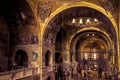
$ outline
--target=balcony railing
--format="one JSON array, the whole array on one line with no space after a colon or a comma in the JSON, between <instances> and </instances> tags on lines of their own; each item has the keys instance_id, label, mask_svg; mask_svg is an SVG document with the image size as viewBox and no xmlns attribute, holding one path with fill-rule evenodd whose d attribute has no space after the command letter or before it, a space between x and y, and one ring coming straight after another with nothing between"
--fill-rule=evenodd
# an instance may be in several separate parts
<instances>
[{"instance_id":1,"label":"balcony railing","mask_svg":"<svg viewBox=\"0 0 120 80\"><path fill-rule=\"evenodd\" d=\"M39 72L39 68L22 68L24 69L14 70L8 72L4 72L0 73L0 80L14 80L25 77L34 75L41 74Z\"/></svg>"}]
</instances>

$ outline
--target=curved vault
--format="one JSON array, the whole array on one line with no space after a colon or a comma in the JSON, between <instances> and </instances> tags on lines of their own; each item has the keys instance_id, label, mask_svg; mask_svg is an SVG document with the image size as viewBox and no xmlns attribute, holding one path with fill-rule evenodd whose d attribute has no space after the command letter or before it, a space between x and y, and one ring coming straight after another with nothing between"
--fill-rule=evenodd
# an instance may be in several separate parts
<instances>
[{"instance_id":1,"label":"curved vault","mask_svg":"<svg viewBox=\"0 0 120 80\"><path fill-rule=\"evenodd\" d=\"M107 54L112 53L111 49L112 49L111 43L112 44L110 40L109 40L107 36L106 37L103 33L96 31L85 31L80 33L79 33L75 36L73 38L71 42L70 43L70 53L73 54L75 54L73 55L77 57L75 58L79 58L76 56L79 56L79 53L84 53L82 54L87 53L109 53Z\"/></svg>"},{"instance_id":2,"label":"curved vault","mask_svg":"<svg viewBox=\"0 0 120 80\"><path fill-rule=\"evenodd\" d=\"M117 35L115 30L112 24L108 18L106 16L94 9L86 7L72 7L74 8L67 9L58 14L50 21L45 30L43 37L43 44L46 43L44 44L48 43L46 42L48 38L49 34L53 39L53 45L55 42L56 36L61 27L65 29L67 33L71 33L69 35L69 37L79 30L83 28L79 28L72 26L65 25L66 23L66 21L70 20L77 17L82 17L80 16L85 17L91 17L96 18L102 22L102 24L94 27L101 29L99 30L107 33L108 33L110 38L114 41L114 44L116 44L117 40Z\"/></svg>"},{"instance_id":3,"label":"curved vault","mask_svg":"<svg viewBox=\"0 0 120 80\"><path fill-rule=\"evenodd\" d=\"M3 16L4 17L10 32L9 31L10 35L10 44L13 45L19 45L34 44L38 44L38 33L39 35L38 30L37 21L36 21L34 13L31 8L27 1L23 0L14 0L12 1L6 0L2 2L1 3L1 12Z\"/></svg>"},{"instance_id":4,"label":"curved vault","mask_svg":"<svg viewBox=\"0 0 120 80\"><path fill-rule=\"evenodd\" d=\"M116 32L114 27L110 20L103 14L100 12L92 8L86 7L80 7L76 6L78 7L74 7L67 9L64 10L55 16L48 24L46 28L44 33L42 42L45 49L46 46L46 50L47 48L48 50L47 45L52 45L54 46L56 43L56 39L58 35L57 35L60 29L65 30L66 33L65 34L67 35L65 39L64 37L64 39L65 40L60 42L63 42L65 43L64 44L62 44L62 48L60 49L69 49L68 44L69 46L69 41L71 37L72 36L78 31L84 28L87 28L87 26L85 27L78 27L66 25L67 21L69 21L74 18L81 17L86 17L97 18L100 22L101 20L101 24L99 25L93 26L89 26L95 28L99 28L100 32L102 32L104 35L104 32L107 33L109 38L112 42L112 44L114 44L112 48L112 49L116 49L114 51L116 56L117 54L117 44L116 46L117 38L117 32ZM63 36L62 38L59 38L63 40ZM55 47L53 47L54 48L55 50ZM43 51L44 53L44 48ZM64 41L67 41L65 42ZM64 46L65 45L67 46Z\"/></svg>"}]
</instances>

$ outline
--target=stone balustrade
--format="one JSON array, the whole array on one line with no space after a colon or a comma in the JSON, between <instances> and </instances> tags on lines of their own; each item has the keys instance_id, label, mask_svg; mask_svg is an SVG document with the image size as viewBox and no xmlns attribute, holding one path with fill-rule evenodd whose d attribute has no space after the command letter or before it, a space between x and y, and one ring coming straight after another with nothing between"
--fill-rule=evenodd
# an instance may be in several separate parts
<instances>
[{"instance_id":1,"label":"stone balustrade","mask_svg":"<svg viewBox=\"0 0 120 80\"><path fill-rule=\"evenodd\" d=\"M26 77L35 75L40 74L39 72L39 68L21 68L23 69L14 70L6 72L1 72L0 75L0 80L14 80Z\"/></svg>"}]
</instances>

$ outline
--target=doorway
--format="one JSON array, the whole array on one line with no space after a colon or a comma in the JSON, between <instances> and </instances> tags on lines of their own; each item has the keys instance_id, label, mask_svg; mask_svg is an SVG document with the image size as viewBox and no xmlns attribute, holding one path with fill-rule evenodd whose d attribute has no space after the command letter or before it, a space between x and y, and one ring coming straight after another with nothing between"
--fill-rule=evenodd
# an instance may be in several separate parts
<instances>
[{"instance_id":1,"label":"doorway","mask_svg":"<svg viewBox=\"0 0 120 80\"><path fill-rule=\"evenodd\" d=\"M16 66L21 67L27 67L28 65L28 57L27 53L23 50L18 50L16 53L15 58Z\"/></svg>"}]
</instances>

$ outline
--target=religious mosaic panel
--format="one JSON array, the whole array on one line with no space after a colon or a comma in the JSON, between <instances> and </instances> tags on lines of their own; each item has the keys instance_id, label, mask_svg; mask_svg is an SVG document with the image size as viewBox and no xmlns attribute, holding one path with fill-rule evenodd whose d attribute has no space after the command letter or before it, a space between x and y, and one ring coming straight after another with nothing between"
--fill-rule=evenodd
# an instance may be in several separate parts
<instances>
[{"instance_id":1,"label":"religious mosaic panel","mask_svg":"<svg viewBox=\"0 0 120 80\"><path fill-rule=\"evenodd\" d=\"M40 16L41 22L44 22L46 17L49 17L51 13L52 7L51 3L49 2L44 2L46 3L40 2L38 2L38 10L37 11L39 18Z\"/></svg>"},{"instance_id":2,"label":"religious mosaic panel","mask_svg":"<svg viewBox=\"0 0 120 80\"><path fill-rule=\"evenodd\" d=\"M25 33L14 33L10 34L11 36L11 44L14 45L21 45L34 44L38 44L38 34L29 32Z\"/></svg>"}]
</instances>

